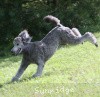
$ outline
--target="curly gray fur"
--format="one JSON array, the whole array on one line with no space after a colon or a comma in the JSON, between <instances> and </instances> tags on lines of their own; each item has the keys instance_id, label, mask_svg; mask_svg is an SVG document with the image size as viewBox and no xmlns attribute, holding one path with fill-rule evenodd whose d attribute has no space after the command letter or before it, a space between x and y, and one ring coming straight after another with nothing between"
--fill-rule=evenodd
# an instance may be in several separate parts
<instances>
[{"instance_id":1,"label":"curly gray fur","mask_svg":"<svg viewBox=\"0 0 100 97\"><path fill-rule=\"evenodd\" d=\"M58 26L61 25L60 22L61 21L57 18L51 15L47 15L49 16L46 16L42 19L45 21L49 23L51 23L56 26L57 24Z\"/></svg>"}]
</instances>

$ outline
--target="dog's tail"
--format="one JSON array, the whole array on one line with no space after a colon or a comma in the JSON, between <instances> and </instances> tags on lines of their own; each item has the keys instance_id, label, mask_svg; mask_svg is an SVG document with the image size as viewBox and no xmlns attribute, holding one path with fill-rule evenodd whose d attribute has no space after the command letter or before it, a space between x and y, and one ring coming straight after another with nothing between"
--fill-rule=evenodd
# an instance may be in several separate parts
<instances>
[{"instance_id":1,"label":"dog's tail","mask_svg":"<svg viewBox=\"0 0 100 97\"><path fill-rule=\"evenodd\" d=\"M51 23L56 26L60 26L61 24L60 25L60 20L57 18L51 15L48 15L46 16L42 19L48 23Z\"/></svg>"}]
</instances>

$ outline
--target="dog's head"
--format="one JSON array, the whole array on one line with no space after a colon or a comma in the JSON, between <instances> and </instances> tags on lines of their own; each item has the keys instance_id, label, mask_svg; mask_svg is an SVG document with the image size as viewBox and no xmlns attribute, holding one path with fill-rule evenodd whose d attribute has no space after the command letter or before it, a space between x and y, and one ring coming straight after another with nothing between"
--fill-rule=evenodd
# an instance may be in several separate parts
<instances>
[{"instance_id":1,"label":"dog's head","mask_svg":"<svg viewBox=\"0 0 100 97\"><path fill-rule=\"evenodd\" d=\"M16 55L21 53L24 46L23 42L21 37L16 37L13 42L14 47L11 49L12 50L10 51Z\"/></svg>"},{"instance_id":2,"label":"dog's head","mask_svg":"<svg viewBox=\"0 0 100 97\"><path fill-rule=\"evenodd\" d=\"M20 54L22 51L26 43L30 43L32 38L31 36L30 38L30 36L27 31L28 30L25 30L21 32L18 36L18 37L15 38L13 42L14 47L11 49L11 52L15 54L16 55Z\"/></svg>"}]
</instances>

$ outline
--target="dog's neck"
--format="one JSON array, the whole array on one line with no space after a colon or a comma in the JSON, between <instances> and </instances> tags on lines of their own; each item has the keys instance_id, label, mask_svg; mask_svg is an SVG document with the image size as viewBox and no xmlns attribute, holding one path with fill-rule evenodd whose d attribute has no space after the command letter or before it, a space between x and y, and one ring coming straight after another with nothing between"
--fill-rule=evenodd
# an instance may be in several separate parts
<instances>
[{"instance_id":1,"label":"dog's neck","mask_svg":"<svg viewBox=\"0 0 100 97\"><path fill-rule=\"evenodd\" d=\"M28 54L29 50L27 49L27 45L31 43L23 42L24 46L23 44L22 51L23 55L24 53Z\"/></svg>"}]
</instances>

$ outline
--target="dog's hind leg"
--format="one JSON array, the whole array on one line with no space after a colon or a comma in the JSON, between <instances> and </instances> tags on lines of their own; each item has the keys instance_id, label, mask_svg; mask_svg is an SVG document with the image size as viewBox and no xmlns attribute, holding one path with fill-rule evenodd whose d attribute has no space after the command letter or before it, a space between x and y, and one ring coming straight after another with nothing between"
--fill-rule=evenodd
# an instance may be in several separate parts
<instances>
[{"instance_id":1,"label":"dog's hind leg","mask_svg":"<svg viewBox=\"0 0 100 97\"><path fill-rule=\"evenodd\" d=\"M44 66L44 62L41 60L39 60L37 64L38 65L36 73L31 77L34 77L32 78L37 77L42 75L42 73Z\"/></svg>"},{"instance_id":2,"label":"dog's hind leg","mask_svg":"<svg viewBox=\"0 0 100 97\"><path fill-rule=\"evenodd\" d=\"M72 28L73 33L77 36L80 37L82 36L78 29L76 28Z\"/></svg>"},{"instance_id":3,"label":"dog's hind leg","mask_svg":"<svg viewBox=\"0 0 100 97\"><path fill-rule=\"evenodd\" d=\"M82 37L72 38L71 37L70 41L71 39L70 44L79 44L85 42L83 41L88 41L95 45L97 48L98 46L98 45L96 37L90 32L86 32Z\"/></svg>"},{"instance_id":4,"label":"dog's hind leg","mask_svg":"<svg viewBox=\"0 0 100 97\"><path fill-rule=\"evenodd\" d=\"M15 76L12 78L12 82L17 81L18 81L21 76L30 63L30 62L26 60L23 58L22 62Z\"/></svg>"}]
</instances>

